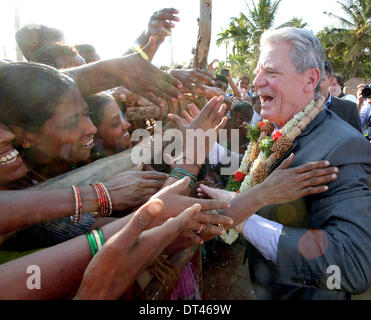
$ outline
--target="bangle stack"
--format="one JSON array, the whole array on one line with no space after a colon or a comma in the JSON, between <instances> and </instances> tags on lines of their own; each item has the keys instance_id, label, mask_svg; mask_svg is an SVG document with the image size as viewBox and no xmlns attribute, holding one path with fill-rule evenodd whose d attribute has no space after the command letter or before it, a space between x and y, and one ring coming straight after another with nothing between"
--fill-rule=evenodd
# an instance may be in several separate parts
<instances>
[{"instance_id":1,"label":"bangle stack","mask_svg":"<svg viewBox=\"0 0 371 320\"><path fill-rule=\"evenodd\" d=\"M77 223L81 220L82 216L82 204L80 191L76 185L72 185L71 187L72 187L74 195L75 201L75 212L73 216L70 216L70 218L73 223Z\"/></svg>"},{"instance_id":2,"label":"bangle stack","mask_svg":"<svg viewBox=\"0 0 371 320\"><path fill-rule=\"evenodd\" d=\"M112 213L112 202L109 194L107 189L102 182L98 182L91 184L97 195L98 207L98 217L106 217L111 215Z\"/></svg>"},{"instance_id":3,"label":"bangle stack","mask_svg":"<svg viewBox=\"0 0 371 320\"><path fill-rule=\"evenodd\" d=\"M88 233L86 233L86 236L88 240L92 253L93 256L101 249L104 244L104 239L102 231L99 229L94 229L92 232Z\"/></svg>"},{"instance_id":4,"label":"bangle stack","mask_svg":"<svg viewBox=\"0 0 371 320\"><path fill-rule=\"evenodd\" d=\"M185 176L189 176L191 179L190 186L193 190L197 181L197 177L193 174L187 170L180 168L175 168L171 171L170 176L179 180L183 179Z\"/></svg>"}]
</instances>

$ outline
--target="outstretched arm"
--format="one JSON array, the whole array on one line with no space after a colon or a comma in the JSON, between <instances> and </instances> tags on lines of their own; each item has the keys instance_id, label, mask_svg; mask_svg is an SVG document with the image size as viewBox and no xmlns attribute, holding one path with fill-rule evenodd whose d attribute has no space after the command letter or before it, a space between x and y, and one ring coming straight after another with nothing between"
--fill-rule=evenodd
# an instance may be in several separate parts
<instances>
[{"instance_id":1,"label":"outstretched arm","mask_svg":"<svg viewBox=\"0 0 371 320\"><path fill-rule=\"evenodd\" d=\"M165 105L160 98L170 102L175 102L179 99L182 99L182 95L179 91L183 87L182 83L156 67L140 55L140 53L137 53L117 58L104 60L70 69L66 69L62 71L72 77L76 82L81 92L84 96L88 96L98 92L104 91L121 85L133 92L144 97L155 104L161 107ZM150 51L154 42L152 41L142 50L146 52Z\"/></svg>"}]
</instances>

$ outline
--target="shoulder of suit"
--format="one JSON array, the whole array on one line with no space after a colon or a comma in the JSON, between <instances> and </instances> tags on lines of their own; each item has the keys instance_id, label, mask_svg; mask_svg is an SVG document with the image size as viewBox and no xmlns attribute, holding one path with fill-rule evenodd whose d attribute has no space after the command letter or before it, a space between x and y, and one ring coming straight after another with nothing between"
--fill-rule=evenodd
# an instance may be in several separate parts
<instances>
[{"instance_id":1,"label":"shoulder of suit","mask_svg":"<svg viewBox=\"0 0 371 320\"><path fill-rule=\"evenodd\" d=\"M322 122L318 124L314 130L317 135L328 135L334 143L340 143L346 139L352 137L362 139L364 139L363 135L347 123L339 118L335 113L330 110L325 110L326 116Z\"/></svg>"},{"instance_id":2,"label":"shoulder of suit","mask_svg":"<svg viewBox=\"0 0 371 320\"><path fill-rule=\"evenodd\" d=\"M337 98L333 96L331 98L331 105L346 106L348 107L355 106L353 107L357 108L357 104L349 100L341 99Z\"/></svg>"}]
</instances>

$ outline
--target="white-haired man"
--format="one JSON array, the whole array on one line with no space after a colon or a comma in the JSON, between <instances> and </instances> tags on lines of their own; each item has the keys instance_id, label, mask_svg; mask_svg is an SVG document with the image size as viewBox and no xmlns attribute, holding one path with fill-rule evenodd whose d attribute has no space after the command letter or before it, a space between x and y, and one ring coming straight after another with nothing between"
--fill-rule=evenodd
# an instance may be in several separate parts
<instances>
[{"instance_id":1,"label":"white-haired man","mask_svg":"<svg viewBox=\"0 0 371 320\"><path fill-rule=\"evenodd\" d=\"M338 178L330 183L326 192L304 197L295 202L265 207L253 215L253 207L248 208L243 203L244 194L232 196L231 207L224 212L233 218L235 222L242 222L238 228L249 242L247 250L250 272L255 291L259 299L348 299L351 294L360 293L368 289L371 283L371 192L368 186L371 170L371 146L365 138L331 111L323 109L307 126L295 140L293 146L271 167L271 171L293 152L295 156L291 166L295 166L311 161L328 160L332 166L338 167ZM253 83L260 98L262 107L261 114L262 118L272 121L276 128L282 128L293 116L302 111L318 94L324 66L324 57L323 50L317 38L310 31L290 27L266 32L261 39L261 52L255 78ZM220 197L220 192L206 187L202 187L204 192L213 197Z\"/></svg>"}]
</instances>

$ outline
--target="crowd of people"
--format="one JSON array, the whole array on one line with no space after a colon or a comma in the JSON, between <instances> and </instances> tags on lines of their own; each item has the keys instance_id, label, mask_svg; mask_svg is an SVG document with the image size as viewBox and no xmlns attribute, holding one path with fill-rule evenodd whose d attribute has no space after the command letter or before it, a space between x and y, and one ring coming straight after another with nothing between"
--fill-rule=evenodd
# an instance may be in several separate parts
<instances>
[{"instance_id":1,"label":"crowd of people","mask_svg":"<svg viewBox=\"0 0 371 320\"><path fill-rule=\"evenodd\" d=\"M224 235L233 227L247 240L247 251L251 278L258 299L344 299L367 290L371 284L371 193L369 189L371 169L371 146L367 138L371 138L371 96L367 84L359 85L356 99L344 94L344 79L334 74L330 63L325 59L321 45L312 33L303 29L285 28L263 33L259 62L252 85L247 74L239 77L236 85L228 69L216 74L211 63L207 71L185 68L159 69L150 62L178 19L176 9L162 9L151 16L147 29L140 34L135 45L118 58L103 60L91 44L72 45L66 42L62 31L42 25L26 25L16 32L17 43L27 62L0 61L0 299L118 299L126 293L143 271L159 259ZM305 113L312 100L318 102L323 96L323 107L301 127L293 144L282 152L272 152L277 157L265 177L243 192L225 191L228 178L221 174L223 155L231 155L230 147L233 142L229 133L227 147L219 144L217 138L206 141L196 136L195 160L190 162L185 150L168 165L140 164L120 173L109 165L109 159L143 144L130 140L135 129L151 130L148 125L154 120L130 121L125 116L126 109L151 104L163 109L169 104L181 103L186 97L205 98L205 105L189 104L186 110L168 114L164 121L182 132L183 146L187 146L186 130L209 131L239 129L239 150L234 155L243 166L245 152L250 152L251 132L272 122L274 133L282 133L287 123ZM77 170L88 172L99 163L107 163L100 169L107 171L106 179L80 182L57 188L35 188ZM27 267L37 265L42 271L40 290L27 288ZM341 280L335 290L328 285L328 268L334 264L341 270ZM182 269L172 298L197 298L179 293L189 275ZM256 167L252 160L245 174ZM229 85L233 93L227 93Z\"/></svg>"}]
</instances>

